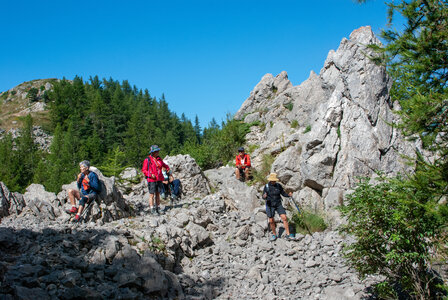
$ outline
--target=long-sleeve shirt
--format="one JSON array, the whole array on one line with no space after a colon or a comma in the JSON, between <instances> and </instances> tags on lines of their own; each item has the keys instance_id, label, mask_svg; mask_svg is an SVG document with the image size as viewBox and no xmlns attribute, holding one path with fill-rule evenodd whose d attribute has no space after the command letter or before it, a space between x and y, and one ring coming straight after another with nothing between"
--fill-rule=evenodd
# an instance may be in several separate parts
<instances>
[{"instance_id":1,"label":"long-sleeve shirt","mask_svg":"<svg viewBox=\"0 0 448 300\"><path fill-rule=\"evenodd\" d=\"M160 157L156 157L156 158L150 155L144 160L142 168L142 171L146 178L148 182L164 181L164 177L162 173L162 169L164 166L168 172L170 169L168 165L166 165ZM153 174L155 178L152 177Z\"/></svg>"},{"instance_id":2,"label":"long-sleeve shirt","mask_svg":"<svg viewBox=\"0 0 448 300\"><path fill-rule=\"evenodd\" d=\"M98 177L96 173L91 171L90 171L88 175L86 175L83 173L77 181L77 185L83 195L87 195L93 193L98 194L96 193L100 190Z\"/></svg>"},{"instance_id":3,"label":"long-sleeve shirt","mask_svg":"<svg viewBox=\"0 0 448 300\"><path fill-rule=\"evenodd\" d=\"M275 206L281 203L281 195L285 197L289 197L289 196L284 190L280 183L276 183L272 184L268 183L269 184L266 184L263 190L263 195L265 194L267 195L266 202L268 206Z\"/></svg>"}]
</instances>

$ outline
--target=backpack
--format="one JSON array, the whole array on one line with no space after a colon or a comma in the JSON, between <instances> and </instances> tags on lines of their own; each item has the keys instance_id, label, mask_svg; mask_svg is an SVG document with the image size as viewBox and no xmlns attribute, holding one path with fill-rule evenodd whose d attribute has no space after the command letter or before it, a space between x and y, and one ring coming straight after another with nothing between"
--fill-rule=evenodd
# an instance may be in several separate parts
<instances>
[{"instance_id":1,"label":"backpack","mask_svg":"<svg viewBox=\"0 0 448 300\"><path fill-rule=\"evenodd\" d=\"M97 168L93 167L92 166L90 172L94 172L97 177L98 183L98 189L91 187L98 195L101 194L102 190L103 190L103 186L105 186L104 182L101 180L100 179L98 173L94 171L96 170L100 171ZM81 180L83 179L85 175L83 173L83 177L82 175Z\"/></svg>"}]
</instances>

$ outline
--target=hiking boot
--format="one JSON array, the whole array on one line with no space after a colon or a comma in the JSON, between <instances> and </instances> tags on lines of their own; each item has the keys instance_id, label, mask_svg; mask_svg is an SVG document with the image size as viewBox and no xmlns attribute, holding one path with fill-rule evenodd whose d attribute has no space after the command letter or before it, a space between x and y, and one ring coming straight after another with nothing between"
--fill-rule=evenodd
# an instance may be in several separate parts
<instances>
[{"instance_id":1,"label":"hiking boot","mask_svg":"<svg viewBox=\"0 0 448 300\"><path fill-rule=\"evenodd\" d=\"M80 219L80 215L77 214L73 220L74 223L75 221L75 223L80 221L81 217Z\"/></svg>"},{"instance_id":2,"label":"hiking boot","mask_svg":"<svg viewBox=\"0 0 448 300\"><path fill-rule=\"evenodd\" d=\"M153 215L157 215L157 213L156 208L152 207L154 208L151 208L151 214Z\"/></svg>"},{"instance_id":3,"label":"hiking boot","mask_svg":"<svg viewBox=\"0 0 448 300\"><path fill-rule=\"evenodd\" d=\"M276 240L277 238L277 236L276 235L272 235L270 238L271 243L272 242Z\"/></svg>"},{"instance_id":4,"label":"hiking boot","mask_svg":"<svg viewBox=\"0 0 448 300\"><path fill-rule=\"evenodd\" d=\"M285 238L287 240L294 240L295 238L294 234L288 234L290 235L286 235Z\"/></svg>"},{"instance_id":5,"label":"hiking boot","mask_svg":"<svg viewBox=\"0 0 448 300\"><path fill-rule=\"evenodd\" d=\"M76 214L78 212L78 208L77 208L73 206L70 210L66 211L70 214Z\"/></svg>"},{"instance_id":6,"label":"hiking boot","mask_svg":"<svg viewBox=\"0 0 448 300\"><path fill-rule=\"evenodd\" d=\"M165 213L159 209L161 208L157 207L156 208L156 212L158 216L159 214L159 216Z\"/></svg>"}]
</instances>

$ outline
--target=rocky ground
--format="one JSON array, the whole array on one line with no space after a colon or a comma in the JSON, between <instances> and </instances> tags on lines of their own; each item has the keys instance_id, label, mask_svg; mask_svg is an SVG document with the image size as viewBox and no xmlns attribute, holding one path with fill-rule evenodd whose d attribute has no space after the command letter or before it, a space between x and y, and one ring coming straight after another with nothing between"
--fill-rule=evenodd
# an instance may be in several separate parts
<instances>
[{"instance_id":1,"label":"rocky ground","mask_svg":"<svg viewBox=\"0 0 448 300\"><path fill-rule=\"evenodd\" d=\"M252 211L238 210L239 202L229 202L230 196L222 191L239 184L233 177L225 175L218 192L197 199L186 196L172 207L167 202L162 216L153 216L149 214L147 195L141 187L122 198L132 209L132 215L106 222L101 218L80 224L71 223L63 209L59 209L54 218L45 218L26 206L19 215L11 215L3 218L0 227L0 299L76 299L80 298L97 299L312 299L359 299L369 297L368 289L377 279L371 278L361 281L353 270L348 267L341 255L342 244L349 241L333 230L304 236L298 233L294 242L281 238L269 243L266 214L260 201ZM215 170L216 175L231 174L231 169ZM30 197L27 191L24 197L26 203Z\"/></svg>"}]
</instances>

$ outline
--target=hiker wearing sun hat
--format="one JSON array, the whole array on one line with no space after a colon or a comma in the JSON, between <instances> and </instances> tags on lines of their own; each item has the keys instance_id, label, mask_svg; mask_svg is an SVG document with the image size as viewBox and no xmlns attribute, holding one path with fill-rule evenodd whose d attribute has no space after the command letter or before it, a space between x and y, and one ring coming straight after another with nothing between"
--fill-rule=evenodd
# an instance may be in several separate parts
<instances>
[{"instance_id":1,"label":"hiker wearing sun hat","mask_svg":"<svg viewBox=\"0 0 448 300\"><path fill-rule=\"evenodd\" d=\"M164 168L168 171L170 170L169 166L165 164L159 155L160 148L156 145L152 145L150 149L150 155L143 161L142 171L146 179L148 184L149 196L149 202L151 213L159 215L160 213L159 207L160 205L160 192L163 191L163 183L164 177L162 172L162 168ZM154 207L154 197L155 196L156 204Z\"/></svg>"},{"instance_id":2,"label":"hiker wearing sun hat","mask_svg":"<svg viewBox=\"0 0 448 300\"><path fill-rule=\"evenodd\" d=\"M284 190L280 183L278 183L279 180L276 173L271 173L267 179L269 183L265 185L262 198L266 200L266 213L268 217L269 222L272 233L270 240L273 241L277 240L276 227L274 216L276 211L279 215L283 222L286 233L286 238L290 239L294 237L289 230L289 226L286 215L286 211L281 202L281 196L287 197L291 197L292 193L287 194Z\"/></svg>"}]
</instances>

